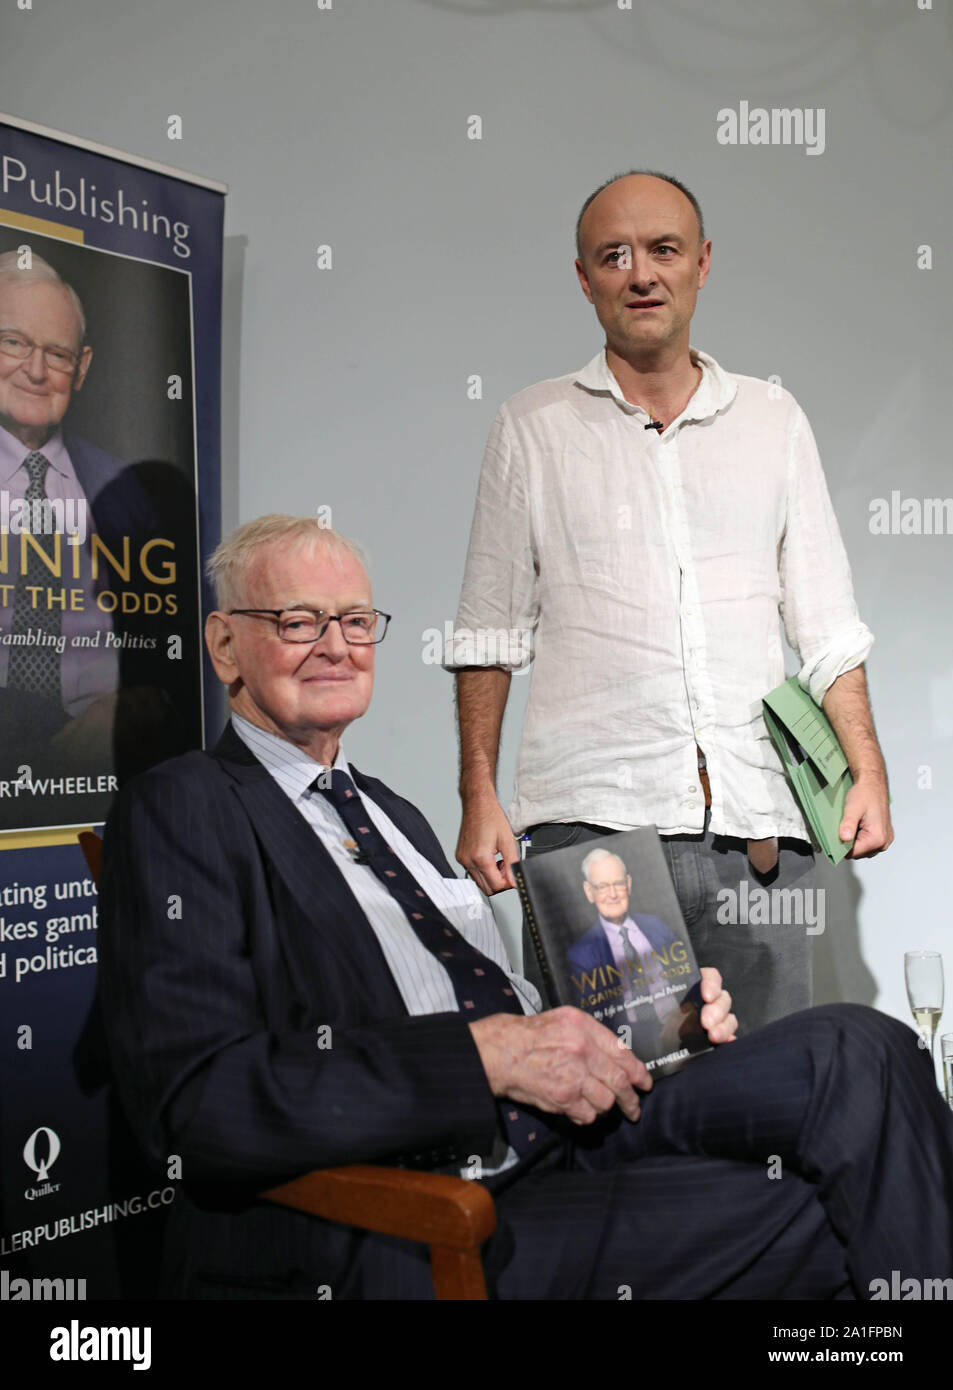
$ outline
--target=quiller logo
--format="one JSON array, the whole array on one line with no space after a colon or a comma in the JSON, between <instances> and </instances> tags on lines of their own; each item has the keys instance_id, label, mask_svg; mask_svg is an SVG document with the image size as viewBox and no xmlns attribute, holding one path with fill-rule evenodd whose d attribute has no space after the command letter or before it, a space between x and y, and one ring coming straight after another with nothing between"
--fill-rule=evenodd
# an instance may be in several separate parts
<instances>
[{"instance_id":1,"label":"quiller logo","mask_svg":"<svg viewBox=\"0 0 953 1390\"><path fill-rule=\"evenodd\" d=\"M55 1162L61 1150L60 1140L56 1132L46 1127L39 1127L27 1139L23 1152L23 1157L27 1167L37 1174L39 1186L25 1188L24 1195L27 1201L55 1193L60 1190L61 1184L49 1182L49 1170ZM45 1151L46 1157L39 1156Z\"/></svg>"}]
</instances>

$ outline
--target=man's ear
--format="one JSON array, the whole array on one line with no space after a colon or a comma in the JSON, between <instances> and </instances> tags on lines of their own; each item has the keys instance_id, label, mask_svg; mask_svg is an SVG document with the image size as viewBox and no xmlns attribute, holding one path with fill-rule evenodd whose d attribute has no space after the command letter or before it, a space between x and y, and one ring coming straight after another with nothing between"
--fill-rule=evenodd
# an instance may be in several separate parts
<instances>
[{"instance_id":1,"label":"man's ear","mask_svg":"<svg viewBox=\"0 0 953 1390\"><path fill-rule=\"evenodd\" d=\"M84 382L92 359L93 353L91 347L87 345L81 349L77 366L72 385L72 390L76 392L80 391Z\"/></svg>"},{"instance_id":2,"label":"man's ear","mask_svg":"<svg viewBox=\"0 0 953 1390\"><path fill-rule=\"evenodd\" d=\"M593 298L587 274L581 257L575 260L575 270L584 294L589 302L593 304Z\"/></svg>"},{"instance_id":3,"label":"man's ear","mask_svg":"<svg viewBox=\"0 0 953 1390\"><path fill-rule=\"evenodd\" d=\"M701 289L706 281L710 270L712 243L709 237L702 245L699 253L698 266L698 288Z\"/></svg>"},{"instance_id":4,"label":"man's ear","mask_svg":"<svg viewBox=\"0 0 953 1390\"><path fill-rule=\"evenodd\" d=\"M205 641L216 675L224 685L231 686L240 676L234 649L234 637L226 614L220 611L214 611L207 616L205 627Z\"/></svg>"},{"instance_id":5,"label":"man's ear","mask_svg":"<svg viewBox=\"0 0 953 1390\"><path fill-rule=\"evenodd\" d=\"M595 902L595 895L589 882L585 880L583 885L585 894L587 899L591 904Z\"/></svg>"}]
</instances>

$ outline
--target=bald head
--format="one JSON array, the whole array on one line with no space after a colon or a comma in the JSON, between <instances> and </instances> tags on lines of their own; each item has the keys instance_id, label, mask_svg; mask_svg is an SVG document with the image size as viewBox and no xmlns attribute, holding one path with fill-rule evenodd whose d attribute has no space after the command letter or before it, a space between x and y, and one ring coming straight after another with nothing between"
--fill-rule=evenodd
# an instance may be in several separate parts
<instances>
[{"instance_id":1,"label":"bald head","mask_svg":"<svg viewBox=\"0 0 953 1390\"><path fill-rule=\"evenodd\" d=\"M689 213L688 225L694 226L699 244L705 239L703 215L699 202L687 187L674 177L657 171L635 170L616 176L602 184L585 200L576 222L576 248L578 258L585 260L586 231L595 218L608 209L613 212L636 197L641 204L649 203L662 214L669 212L682 219ZM592 217L588 216L590 210L598 203Z\"/></svg>"}]
</instances>

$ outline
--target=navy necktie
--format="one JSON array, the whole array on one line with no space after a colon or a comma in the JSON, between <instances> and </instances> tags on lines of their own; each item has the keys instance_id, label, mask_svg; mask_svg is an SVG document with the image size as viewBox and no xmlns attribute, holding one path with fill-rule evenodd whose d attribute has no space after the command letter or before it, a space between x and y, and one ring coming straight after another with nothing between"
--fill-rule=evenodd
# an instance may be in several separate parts
<instances>
[{"instance_id":1,"label":"navy necktie","mask_svg":"<svg viewBox=\"0 0 953 1390\"><path fill-rule=\"evenodd\" d=\"M523 1013L512 985L504 970L470 944L442 914L397 854L389 847L371 819L351 778L340 769L333 769L328 787L327 773L322 773L311 786L322 793L332 804L348 828L363 859L401 907L419 940L439 961L451 979L460 1011L471 1021L499 1012ZM503 1097L499 1104L509 1142L519 1155L526 1155L549 1131L540 1117Z\"/></svg>"}]
</instances>

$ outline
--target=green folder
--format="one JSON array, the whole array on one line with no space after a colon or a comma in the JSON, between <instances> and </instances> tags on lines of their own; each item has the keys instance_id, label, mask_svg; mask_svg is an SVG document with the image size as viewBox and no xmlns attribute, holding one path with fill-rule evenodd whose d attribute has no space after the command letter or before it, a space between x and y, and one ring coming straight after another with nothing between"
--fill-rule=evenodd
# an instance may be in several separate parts
<instances>
[{"instance_id":1,"label":"green folder","mask_svg":"<svg viewBox=\"0 0 953 1390\"><path fill-rule=\"evenodd\" d=\"M840 841L838 833L847 794L853 782L843 750L825 713L800 685L796 677L792 677L763 698L763 712L766 726L778 752L793 790L818 846L833 864L839 863L851 849L853 841Z\"/></svg>"}]
</instances>

